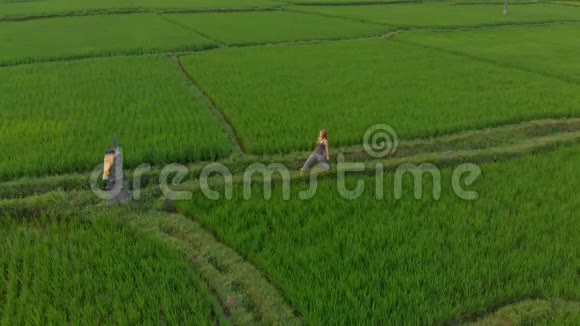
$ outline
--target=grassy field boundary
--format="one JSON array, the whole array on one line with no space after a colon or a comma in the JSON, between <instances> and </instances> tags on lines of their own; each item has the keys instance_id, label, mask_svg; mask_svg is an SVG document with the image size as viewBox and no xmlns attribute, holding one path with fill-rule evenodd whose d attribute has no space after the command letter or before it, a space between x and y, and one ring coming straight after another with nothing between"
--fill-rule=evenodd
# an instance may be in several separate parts
<instances>
[{"instance_id":1,"label":"grassy field boundary","mask_svg":"<svg viewBox=\"0 0 580 326\"><path fill-rule=\"evenodd\" d=\"M394 41L417 47L419 47L435 51L469 59L497 66L506 69L513 69L541 76L545 78L557 79L557 80L576 85L580 85L580 83L574 79L563 75L550 73L536 70L514 64L500 62L498 61L480 56L469 54L461 51L446 49L431 45L401 39L397 37Z\"/></svg>"},{"instance_id":2,"label":"grassy field boundary","mask_svg":"<svg viewBox=\"0 0 580 326\"><path fill-rule=\"evenodd\" d=\"M330 172L318 174L318 180L336 178L340 174L346 172L350 175L369 176L376 175L376 168L378 164L387 173L396 171L401 165L419 165L423 163L430 163L435 165L438 169L452 167L463 163L482 164L515 159L519 157L552 151L562 147L574 145L580 141L580 131L558 135L545 136L515 144L503 146L492 147L484 149L437 152L425 153L403 158L379 160L364 162L364 170L356 171L335 169ZM173 189L180 191L203 191L198 180L183 183ZM298 171L290 173L290 182L309 182L310 178L308 175L302 175ZM207 183L211 188L220 189L224 184L222 176L208 178ZM232 185L240 185L247 181L242 175L234 175L232 179ZM272 184L281 184L285 181L281 174L274 174L271 178ZM252 183L264 181L264 175L258 175L251 178Z\"/></svg>"},{"instance_id":3,"label":"grassy field boundary","mask_svg":"<svg viewBox=\"0 0 580 326\"><path fill-rule=\"evenodd\" d=\"M429 161L449 164L465 161L475 162L508 159L523 155L550 150L560 145L577 143L580 138L580 118L562 118L537 120L461 132L432 138L401 141L396 153L382 161L386 168L393 168L402 163L419 163ZM86 172L53 176L21 178L11 181L0 183L0 208L3 202L19 206L27 201L13 201L56 191L75 192L90 191L90 174ZM277 155L251 155L232 157L218 162L229 168L232 173L240 178L244 170L253 163L259 162L267 165L271 163L280 163L295 171L293 177L298 177L298 169L311 152L297 152ZM377 160L369 156L360 145L331 150L331 158L342 153L348 162L362 162L368 165L376 164ZM151 171L141 177L141 187L154 187L159 190L156 186L161 167L154 167ZM205 166L211 162L200 162L187 165L190 172L189 178L197 178ZM127 169L125 174L129 181L134 172Z\"/></svg>"},{"instance_id":4,"label":"grassy field boundary","mask_svg":"<svg viewBox=\"0 0 580 326\"><path fill-rule=\"evenodd\" d=\"M195 95L201 103L208 107L217 119L219 124L224 130L228 136L233 151L232 156L241 156L245 155L245 150L242 142L232 123L227 118L221 110L216 106L214 101L203 91L199 85L197 85L191 76L187 72L182 65L178 56L172 56L171 58L174 62Z\"/></svg>"},{"instance_id":5,"label":"grassy field boundary","mask_svg":"<svg viewBox=\"0 0 580 326\"><path fill-rule=\"evenodd\" d=\"M289 8L285 8L286 11L288 11L305 14L309 14L324 17L332 18L336 18L361 23L384 26L392 27L394 29L398 28L396 25L392 24L380 23L358 18L348 17L337 15L319 12L302 10L298 7L291 7ZM307 8L310 6L302 6Z\"/></svg>"},{"instance_id":6,"label":"grassy field boundary","mask_svg":"<svg viewBox=\"0 0 580 326\"><path fill-rule=\"evenodd\" d=\"M124 222L170 244L185 254L200 273L221 303L228 316L235 325L263 323L274 325L301 325L302 321L294 308L289 305L276 287L255 267L232 249L222 243L198 223L178 214L170 214L158 212L124 215Z\"/></svg>"},{"instance_id":7,"label":"grassy field boundary","mask_svg":"<svg viewBox=\"0 0 580 326\"><path fill-rule=\"evenodd\" d=\"M450 32L473 31L487 29L506 28L539 27L564 24L580 24L580 19L571 21L566 20L558 21L531 23L516 23L496 24L476 26L460 26L444 28L424 27L415 27L401 28L394 25L383 24L338 16L302 11L294 9L285 9L284 11L321 16L324 17L341 19L361 23L383 26L387 28L384 33L373 35L327 39L296 41L288 41L225 45L220 41L215 41L201 33L190 28L179 25L176 26L186 29L208 39L216 44L208 44L202 47L189 47L127 51L111 51L98 54L82 54L36 58L32 58L25 60L10 60L0 61L0 69L10 67L48 63L69 62L87 60L122 57L135 57L165 55L170 55L180 56L200 53L227 48L253 48L279 46L297 46L329 43L350 42L377 39L391 40L401 33L426 32ZM479 57L468 58L481 61ZM452 53L458 55L463 53ZM512 68L510 65L505 67ZM422 44L413 44L423 46ZM163 14L159 15L164 18Z\"/></svg>"},{"instance_id":8,"label":"grassy field boundary","mask_svg":"<svg viewBox=\"0 0 580 326\"><path fill-rule=\"evenodd\" d=\"M205 33L204 33L189 26L182 24L171 19L165 15L161 14L158 14L159 17L167 22L183 29L185 29L193 32L205 38L210 40L215 43L219 45L219 48L227 46L222 42L213 38Z\"/></svg>"},{"instance_id":9,"label":"grassy field boundary","mask_svg":"<svg viewBox=\"0 0 580 326\"><path fill-rule=\"evenodd\" d=\"M76 10L42 14L26 15L6 16L4 17L0 16L0 23L23 22L33 20L71 17L94 16L121 15L143 13L162 14L185 13L183 14L227 13L273 11L281 10L282 6L271 6L273 7L253 8L234 8L212 9L194 9L190 8L176 9L157 9L136 7L105 9Z\"/></svg>"},{"instance_id":10,"label":"grassy field boundary","mask_svg":"<svg viewBox=\"0 0 580 326\"><path fill-rule=\"evenodd\" d=\"M545 3L547 3L564 6L575 7L580 7L580 2L564 1L548 1Z\"/></svg>"},{"instance_id":11,"label":"grassy field boundary","mask_svg":"<svg viewBox=\"0 0 580 326\"><path fill-rule=\"evenodd\" d=\"M414 0L396 0L374 1L342 1L334 2L314 1L310 2L306 1L302 1L288 2L289 4L301 6L356 6L379 5L383 5L406 4L420 4L424 1Z\"/></svg>"},{"instance_id":12,"label":"grassy field boundary","mask_svg":"<svg viewBox=\"0 0 580 326\"><path fill-rule=\"evenodd\" d=\"M526 300L491 307L486 310L474 315L466 317L460 321L450 323L464 324L476 326L493 325L530 324L553 321L554 318L563 317L566 315L572 315L580 316L580 302L555 299L546 300L539 298L531 298Z\"/></svg>"}]
</instances>

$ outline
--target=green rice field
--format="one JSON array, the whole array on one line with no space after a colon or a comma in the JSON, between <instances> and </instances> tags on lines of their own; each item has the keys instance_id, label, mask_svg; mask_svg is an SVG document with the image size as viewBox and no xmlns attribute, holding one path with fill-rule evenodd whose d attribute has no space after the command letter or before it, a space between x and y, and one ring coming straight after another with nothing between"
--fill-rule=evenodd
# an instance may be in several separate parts
<instances>
[{"instance_id":1,"label":"green rice field","mask_svg":"<svg viewBox=\"0 0 580 326\"><path fill-rule=\"evenodd\" d=\"M102 56L137 54L155 52L161 50L171 50L175 51L194 50L213 47L215 43L200 35L172 24L153 14L132 14L130 15L92 16L82 17L68 17L20 22L11 22L3 23L0 32L0 37L3 41L0 45L0 65L41 61Z\"/></svg>"},{"instance_id":2,"label":"green rice field","mask_svg":"<svg viewBox=\"0 0 580 326\"><path fill-rule=\"evenodd\" d=\"M229 155L230 149L226 136L211 112L198 103L175 65L168 57L115 58L11 67L0 70L0 93L10 95L0 97L0 152L3 159L0 163L0 180L25 175L38 175L91 170L102 161L103 152L112 145L115 133L125 148L125 165L135 167L142 163L173 161L209 160ZM25 87L31 92L20 92Z\"/></svg>"},{"instance_id":3,"label":"green rice field","mask_svg":"<svg viewBox=\"0 0 580 326\"><path fill-rule=\"evenodd\" d=\"M141 0L137 1L125 0L105 0L99 1L77 0L6 0L0 2L0 20L15 20L46 16L65 16L72 13L81 15L86 14L112 13L125 12L164 11L187 10L200 11L234 9L240 10L249 9L269 8L279 6L279 3L265 0L245 0L241 1L221 0L197 0L193 1L181 0L166 0L162 1L152 0Z\"/></svg>"},{"instance_id":4,"label":"green rice field","mask_svg":"<svg viewBox=\"0 0 580 326\"><path fill-rule=\"evenodd\" d=\"M366 41L341 42L334 44L244 49L225 49L183 57L184 65L205 91L232 121L248 151L258 154L310 149L313 140L296 135L315 135L321 124L326 126L336 146L361 144L365 129L378 122L388 121L402 138L426 137L469 128L479 128L513 121L572 115L580 111L578 86L554 79L514 69L508 69L492 64L411 45L379 39ZM256 128L256 119L260 119L260 127ZM332 60L327 59L329 52L333 54ZM360 66L367 66L369 70L361 70Z\"/></svg>"},{"instance_id":5,"label":"green rice field","mask_svg":"<svg viewBox=\"0 0 580 326\"><path fill-rule=\"evenodd\" d=\"M580 325L580 42L580 1L511 0L504 16L504 0L101 0L0 0L0 325L572 325ZM105 155L117 137L123 157L123 168L104 178Z\"/></svg>"},{"instance_id":6,"label":"green rice field","mask_svg":"<svg viewBox=\"0 0 580 326\"><path fill-rule=\"evenodd\" d=\"M551 153L502 163L481 166L486 176L469 189L480 193L480 199L473 202L462 201L454 195L450 185L450 171L443 171L442 196L438 202L430 198L430 183L425 182L425 197L417 202L411 192L406 192L401 200L394 200L392 174L384 178L384 200L377 200L375 196L375 178L362 178L366 188L361 197L353 201L340 197L334 180L321 183L315 197L305 201L299 199L298 192L307 189L306 185L293 184L291 200L283 200L281 191L274 191L272 200L264 200L260 194L244 201L241 187L234 189L232 200L210 201L202 195L182 204L180 209L199 220L228 244L250 259L279 285L302 314L306 323L351 324L363 320L372 324L396 324L400 322L438 324L470 314L498 302L515 301L528 297L574 299L580 296L578 277L580 239L576 236L579 225L580 198L577 193L578 169L580 165L580 146ZM348 180L349 189L354 189L358 178L353 177ZM258 183L253 190L259 193L262 187Z\"/></svg>"},{"instance_id":7,"label":"green rice field","mask_svg":"<svg viewBox=\"0 0 580 326\"><path fill-rule=\"evenodd\" d=\"M60 218L46 216L18 222L8 216L0 218L0 233L3 240L0 244L0 294L0 320L5 324L130 323L190 323L212 325L216 313L221 309L199 276L179 253L164 243L148 239L133 230L118 225L112 217L101 217L97 220L87 219L77 215Z\"/></svg>"},{"instance_id":8,"label":"green rice field","mask_svg":"<svg viewBox=\"0 0 580 326\"><path fill-rule=\"evenodd\" d=\"M394 26L404 29L418 27L440 28L469 27L496 25L543 23L558 21L580 21L580 9L554 4L513 5L510 10L510 14L506 16L502 15L503 6L482 4L462 5L457 5L446 3L427 3L421 4L372 5L366 6L325 6L321 7L311 6L297 8L298 11L313 12L320 14Z\"/></svg>"},{"instance_id":9,"label":"green rice field","mask_svg":"<svg viewBox=\"0 0 580 326\"><path fill-rule=\"evenodd\" d=\"M269 43L350 38L378 35L386 33L388 28L380 26L351 21L347 21L337 18L320 16L308 14L283 11L285 12L243 12L237 13L183 14L165 15L169 19L206 35L212 39L230 45L245 45ZM238 28L232 28L233 24Z\"/></svg>"},{"instance_id":10,"label":"green rice field","mask_svg":"<svg viewBox=\"0 0 580 326\"><path fill-rule=\"evenodd\" d=\"M409 42L483 60L493 61L499 64L524 70L544 74L576 83L580 82L580 66L575 54L580 48L580 44L575 41L580 31L580 24L573 24L546 27L524 28L516 28L510 29L509 33L497 33L496 31L488 30L457 32L426 33L406 34L398 36L396 41Z\"/></svg>"}]
</instances>

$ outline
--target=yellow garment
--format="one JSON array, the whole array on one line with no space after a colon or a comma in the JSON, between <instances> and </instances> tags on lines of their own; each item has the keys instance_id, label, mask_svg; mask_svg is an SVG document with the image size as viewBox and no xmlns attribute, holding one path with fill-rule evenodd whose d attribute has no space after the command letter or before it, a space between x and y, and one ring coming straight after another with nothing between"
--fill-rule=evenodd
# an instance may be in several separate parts
<instances>
[{"instance_id":1,"label":"yellow garment","mask_svg":"<svg viewBox=\"0 0 580 326\"><path fill-rule=\"evenodd\" d=\"M113 154L106 154L104 158L104 163L103 180L107 180L110 173L110 170L113 164L115 159L115 155Z\"/></svg>"}]
</instances>

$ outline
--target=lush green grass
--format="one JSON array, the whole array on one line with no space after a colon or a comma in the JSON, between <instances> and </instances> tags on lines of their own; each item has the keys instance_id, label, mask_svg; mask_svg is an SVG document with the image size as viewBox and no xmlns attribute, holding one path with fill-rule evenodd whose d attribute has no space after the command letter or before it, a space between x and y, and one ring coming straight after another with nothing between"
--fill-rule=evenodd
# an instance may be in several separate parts
<instances>
[{"instance_id":1,"label":"lush green grass","mask_svg":"<svg viewBox=\"0 0 580 326\"><path fill-rule=\"evenodd\" d=\"M372 40L301 46L218 50L182 57L182 61L193 77L223 111L234 126L250 153L270 153L312 149L319 129L328 128L331 146L361 144L366 128L378 123L386 123L392 126L401 138L423 137L535 118L579 114L580 107L578 87L569 83L448 54L386 40Z\"/></svg>"},{"instance_id":2,"label":"lush green grass","mask_svg":"<svg viewBox=\"0 0 580 326\"><path fill-rule=\"evenodd\" d=\"M580 198L577 193L580 146L575 146L546 154L482 166L483 175L467 189L479 192L479 200L469 202L461 200L452 193L450 170L442 171L442 198L435 202L431 196L430 182L425 183L423 200L414 200L412 193L412 180L406 176L403 199L395 200L393 196L393 176L386 173L384 181L384 200L375 199L375 178L349 177L349 189L354 189L356 180L365 180L365 190L360 198L352 201L339 196L334 178L322 181L314 198L306 201L298 200L297 192L306 186L294 183L290 200L284 201L278 186L269 202L262 199L261 184L254 184L252 200L243 200L241 185L234 188L234 200L211 201L199 193L190 201L177 203L180 210L194 216L228 244L250 259L271 278L309 324L353 324L363 320L372 324L424 323L439 324L491 307L532 297L560 298L564 300L580 300L578 277L580 265L580 239L577 234L580 224Z\"/></svg>"},{"instance_id":3,"label":"lush green grass","mask_svg":"<svg viewBox=\"0 0 580 326\"><path fill-rule=\"evenodd\" d=\"M165 16L172 20L201 32L215 40L232 45L239 45L293 41L349 38L381 34L387 31L387 27L350 21L338 18L326 17L315 15L282 11L280 12L255 12L233 13L195 14L178 14Z\"/></svg>"},{"instance_id":4,"label":"lush green grass","mask_svg":"<svg viewBox=\"0 0 580 326\"><path fill-rule=\"evenodd\" d=\"M391 25L403 28L418 27L443 27L476 26L561 21L580 21L580 9L552 4L515 5L510 7L509 15L503 16L503 5L455 5L447 3L425 3L423 4L377 5L369 6L353 6L299 7L299 10L319 13Z\"/></svg>"},{"instance_id":5,"label":"lush green grass","mask_svg":"<svg viewBox=\"0 0 580 326\"><path fill-rule=\"evenodd\" d=\"M126 9L132 7L131 1L127 0L102 0L98 1L82 0L18 0L14 1L8 0L4 0L0 2L0 19L14 17L37 16L59 14L69 12L80 12L94 10L99 10Z\"/></svg>"},{"instance_id":6,"label":"lush green grass","mask_svg":"<svg viewBox=\"0 0 580 326\"><path fill-rule=\"evenodd\" d=\"M409 3L419 2L416 0L285 0L285 2L300 5L346 5L351 4L362 5L378 3L385 3L383 4L406 2L411 2Z\"/></svg>"},{"instance_id":7,"label":"lush green grass","mask_svg":"<svg viewBox=\"0 0 580 326\"><path fill-rule=\"evenodd\" d=\"M175 65L168 57L147 57L83 60L67 63L51 63L4 68L0 69L0 129L0 179L24 175L39 175L91 170L103 161L104 151L112 145L113 134L118 134L123 149L127 168L144 163L209 160L229 155L230 147L225 134L208 108L199 104Z\"/></svg>"},{"instance_id":8,"label":"lush green grass","mask_svg":"<svg viewBox=\"0 0 580 326\"><path fill-rule=\"evenodd\" d=\"M267 8L279 7L284 4L277 1L259 0L162 0L164 1L156 0L140 0L136 2L139 7L149 9L149 8L165 10L187 9L196 10L216 10L223 9L227 10L244 9Z\"/></svg>"},{"instance_id":9,"label":"lush green grass","mask_svg":"<svg viewBox=\"0 0 580 326\"><path fill-rule=\"evenodd\" d=\"M22 22L9 22L0 24L0 65L56 59L121 54L149 53L158 51L191 50L207 48L214 46L211 41L194 32L175 25L153 14L132 14L126 15L71 17L37 20Z\"/></svg>"},{"instance_id":10,"label":"lush green grass","mask_svg":"<svg viewBox=\"0 0 580 326\"><path fill-rule=\"evenodd\" d=\"M161 324L180 324L213 325L215 319L221 318L221 309L197 273L179 253L166 244L149 238L116 223L109 217L100 217L91 221L75 216L71 217L40 218L19 223L8 217L0 218L0 308L0 320L2 324Z\"/></svg>"},{"instance_id":11,"label":"lush green grass","mask_svg":"<svg viewBox=\"0 0 580 326\"><path fill-rule=\"evenodd\" d=\"M520 68L531 71L535 71L580 83L580 42L577 42L580 31L580 24L565 24L542 27L531 27L472 31L450 32L444 32L404 33L396 37L394 41L412 42L465 54L471 56L495 61L502 64Z\"/></svg>"},{"instance_id":12,"label":"lush green grass","mask_svg":"<svg viewBox=\"0 0 580 326\"><path fill-rule=\"evenodd\" d=\"M19 17L54 15L58 15L70 13L78 13L128 11L151 10L203 10L226 9L246 9L275 7L280 5L280 3L263 0L165 0L140 0L136 1L126 0L101 0L97 1L83 0L39 0L5 1L0 1L0 19L5 18L9 19Z\"/></svg>"},{"instance_id":13,"label":"lush green grass","mask_svg":"<svg viewBox=\"0 0 580 326\"><path fill-rule=\"evenodd\" d=\"M551 3L559 4L563 5L572 6L580 6L580 2L568 1L548 1Z\"/></svg>"}]
</instances>

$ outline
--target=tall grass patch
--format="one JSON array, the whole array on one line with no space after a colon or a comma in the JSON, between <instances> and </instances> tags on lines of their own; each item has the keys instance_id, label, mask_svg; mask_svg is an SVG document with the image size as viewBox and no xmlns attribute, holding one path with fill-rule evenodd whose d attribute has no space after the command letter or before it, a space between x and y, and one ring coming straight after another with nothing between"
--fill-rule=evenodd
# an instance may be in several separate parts
<instances>
[{"instance_id":1,"label":"tall grass patch","mask_svg":"<svg viewBox=\"0 0 580 326\"><path fill-rule=\"evenodd\" d=\"M0 2L0 20L5 19L14 19L30 17L37 17L72 14L108 13L123 12L156 11L187 10L195 10L199 11L208 10L224 10L247 9L268 8L280 6L280 3L263 0L239 0L235 1L227 0L197 0L193 1L187 0L141 0L137 1L125 0L102 0L98 1L84 0L4 0Z\"/></svg>"},{"instance_id":2,"label":"tall grass patch","mask_svg":"<svg viewBox=\"0 0 580 326\"><path fill-rule=\"evenodd\" d=\"M308 188L302 183L293 183L290 200L284 200L280 186L275 187L272 200L263 200L262 184L254 184L251 200L244 200L241 186L234 188L233 199L213 201L199 193L189 202L179 202L179 209L195 217L227 243L256 264L282 291L309 324L355 324L362 320L371 324L442 324L494 307L528 298L558 298L569 301L580 300L578 277L580 257L580 238L576 235L580 225L580 198L577 193L580 147L576 146L549 153L505 162L482 165L483 176L466 189L478 192L479 200L465 201L456 196L451 188L451 170L442 170L442 195L440 200L433 200L429 174L424 175L423 198L417 201L413 195L413 179L408 175L403 178L403 197L399 201L394 198L394 176L387 173L382 181L384 199L375 198L375 177L347 177L347 188L353 190L363 180L365 187L362 196L354 200L345 199L339 195L335 178L319 182L317 192L311 200L300 200L297 193Z\"/></svg>"},{"instance_id":3,"label":"tall grass patch","mask_svg":"<svg viewBox=\"0 0 580 326\"><path fill-rule=\"evenodd\" d=\"M196 33L170 23L158 16L151 14L131 14L129 15L117 15L74 17L35 20L22 22L6 22L0 24L0 65L7 65L19 63L98 56L123 55L157 52L161 51L196 50L215 46L211 41Z\"/></svg>"},{"instance_id":4,"label":"tall grass patch","mask_svg":"<svg viewBox=\"0 0 580 326\"><path fill-rule=\"evenodd\" d=\"M20 223L9 217L0 217L0 320L4 324L157 324L161 323L178 324L214 325L220 314L221 309L198 274L178 252L166 244L149 238L113 222L112 216L90 221L77 216L64 217L42 217Z\"/></svg>"},{"instance_id":5,"label":"tall grass patch","mask_svg":"<svg viewBox=\"0 0 580 326\"><path fill-rule=\"evenodd\" d=\"M365 131L374 124L385 123L393 127L401 138L428 137L462 130L544 117L568 116L580 113L580 94L576 85L514 69L509 69L455 55L385 40L371 40L288 47L229 49L219 50L182 57L182 61L187 70L233 124L248 151L252 153L273 153L312 149L319 129L328 128L331 146L354 145L361 144Z\"/></svg>"},{"instance_id":6,"label":"tall grass patch","mask_svg":"<svg viewBox=\"0 0 580 326\"><path fill-rule=\"evenodd\" d=\"M580 33L580 24L561 24L548 26L453 32L434 32L406 33L397 36L394 41L409 42L454 52L497 62L497 63L557 77L580 84L580 44L577 40Z\"/></svg>"},{"instance_id":7,"label":"tall grass patch","mask_svg":"<svg viewBox=\"0 0 580 326\"><path fill-rule=\"evenodd\" d=\"M199 103L174 64L167 57L119 58L21 66L0 69L0 125L0 179L27 175L32 176L91 170L102 162L104 151L112 146L113 134L117 134L124 150L125 166L131 168L143 163L178 162L190 162L200 160L211 160L229 155L231 149L225 134L208 108Z\"/></svg>"},{"instance_id":8,"label":"tall grass patch","mask_svg":"<svg viewBox=\"0 0 580 326\"><path fill-rule=\"evenodd\" d=\"M266 12L219 13L205 14L184 14L166 15L167 18L194 29L214 39L230 45L242 45L311 40L349 38L376 35L386 32L388 28L375 25L356 22L330 17L284 11Z\"/></svg>"},{"instance_id":9,"label":"tall grass patch","mask_svg":"<svg viewBox=\"0 0 580 326\"><path fill-rule=\"evenodd\" d=\"M365 6L322 6L318 7L312 6L299 7L299 10L377 23L385 24L401 28L424 27L441 27L450 28L454 27L538 23L558 21L580 21L580 8L569 7L551 4L514 5L510 7L508 15L503 16L503 4L459 5L448 3L422 3L418 4L377 5Z\"/></svg>"}]
</instances>

